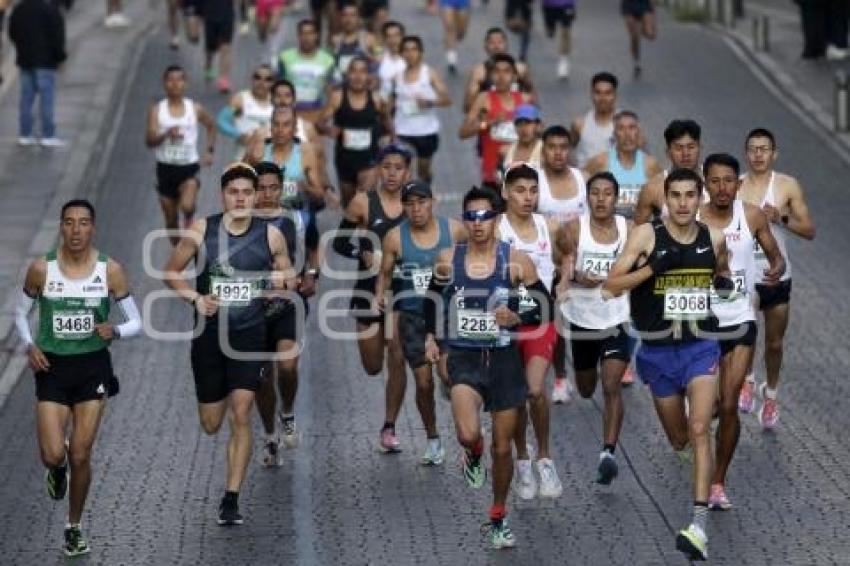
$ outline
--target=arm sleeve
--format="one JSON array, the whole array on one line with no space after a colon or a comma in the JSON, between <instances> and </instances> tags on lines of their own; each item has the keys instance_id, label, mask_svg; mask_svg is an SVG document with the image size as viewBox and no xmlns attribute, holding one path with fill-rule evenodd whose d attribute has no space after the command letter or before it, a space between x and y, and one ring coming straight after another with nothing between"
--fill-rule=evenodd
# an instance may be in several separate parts
<instances>
[{"instance_id":1,"label":"arm sleeve","mask_svg":"<svg viewBox=\"0 0 850 566\"><path fill-rule=\"evenodd\" d=\"M521 324L525 325L532 324L541 324L551 321L554 315L554 303L551 295L542 282L538 279L535 283L526 287L530 294L531 299L535 302L534 308L520 314Z\"/></svg>"},{"instance_id":2,"label":"arm sleeve","mask_svg":"<svg viewBox=\"0 0 850 566\"><path fill-rule=\"evenodd\" d=\"M15 308L15 324L16 330L21 340L27 347L31 346L34 342L27 317L34 304L35 299L27 295L25 291L21 288Z\"/></svg>"},{"instance_id":3,"label":"arm sleeve","mask_svg":"<svg viewBox=\"0 0 850 566\"><path fill-rule=\"evenodd\" d=\"M427 333L438 335L437 330L437 308L443 304L443 301L437 301L430 295L435 294L441 297L447 285L445 281L441 281L435 276L431 278L428 289L429 295L424 301L424 309L423 316L425 323L425 329Z\"/></svg>"},{"instance_id":4,"label":"arm sleeve","mask_svg":"<svg viewBox=\"0 0 850 566\"><path fill-rule=\"evenodd\" d=\"M333 239L332 246L335 252L344 257L352 259L359 259L361 250L359 245L352 244L351 239L351 232L357 228L357 224L347 219L343 218L337 230L345 232L342 235L337 232Z\"/></svg>"},{"instance_id":5,"label":"arm sleeve","mask_svg":"<svg viewBox=\"0 0 850 566\"><path fill-rule=\"evenodd\" d=\"M236 139L240 136L235 121L235 113L233 108L228 105L221 109L217 115L216 122L218 128L221 133L229 138Z\"/></svg>"},{"instance_id":6,"label":"arm sleeve","mask_svg":"<svg viewBox=\"0 0 850 566\"><path fill-rule=\"evenodd\" d=\"M141 317L134 300L131 295L125 297L116 301L126 321L115 328L120 338L126 338L138 335L141 330Z\"/></svg>"}]
</instances>

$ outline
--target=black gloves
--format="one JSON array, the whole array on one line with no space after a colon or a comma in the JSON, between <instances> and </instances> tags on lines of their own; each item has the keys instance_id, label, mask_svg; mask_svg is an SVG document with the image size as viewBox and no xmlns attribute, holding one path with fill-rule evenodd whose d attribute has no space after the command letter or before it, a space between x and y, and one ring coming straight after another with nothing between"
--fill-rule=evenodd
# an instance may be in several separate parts
<instances>
[{"instance_id":1,"label":"black gloves","mask_svg":"<svg viewBox=\"0 0 850 566\"><path fill-rule=\"evenodd\" d=\"M682 250L676 246L670 246L669 248L655 251L650 258L649 265L654 275L658 275L677 268L681 266L682 262Z\"/></svg>"}]
</instances>

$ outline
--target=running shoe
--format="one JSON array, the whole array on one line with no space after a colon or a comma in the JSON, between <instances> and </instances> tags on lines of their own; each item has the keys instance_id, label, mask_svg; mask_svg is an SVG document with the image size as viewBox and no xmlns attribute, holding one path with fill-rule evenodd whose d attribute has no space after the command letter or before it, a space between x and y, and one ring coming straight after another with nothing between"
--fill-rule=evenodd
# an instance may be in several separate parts
<instances>
[{"instance_id":1,"label":"running shoe","mask_svg":"<svg viewBox=\"0 0 850 566\"><path fill-rule=\"evenodd\" d=\"M762 426L766 430L771 430L775 428L778 422L779 414L777 400L767 398L765 394L766 383L763 383L760 388L760 393L763 401L758 413L758 419Z\"/></svg>"},{"instance_id":2,"label":"running shoe","mask_svg":"<svg viewBox=\"0 0 850 566\"><path fill-rule=\"evenodd\" d=\"M541 458L535 462L535 468L540 478L539 489L539 495L543 498L557 498L561 496L563 489L562 484L558 476L554 462L550 459L546 458Z\"/></svg>"},{"instance_id":3,"label":"running shoe","mask_svg":"<svg viewBox=\"0 0 850 566\"><path fill-rule=\"evenodd\" d=\"M570 72L570 63L568 57L562 57L559 61L557 69L557 75L559 79L568 79Z\"/></svg>"},{"instance_id":4,"label":"running shoe","mask_svg":"<svg viewBox=\"0 0 850 566\"><path fill-rule=\"evenodd\" d=\"M34 137L30 136L19 136L16 143L20 146L34 146L39 144L38 139Z\"/></svg>"},{"instance_id":5,"label":"running shoe","mask_svg":"<svg viewBox=\"0 0 850 566\"><path fill-rule=\"evenodd\" d=\"M284 447L288 449L296 449L300 444L301 435L296 425L295 417L284 418L283 415L279 415L279 419L281 426L281 441Z\"/></svg>"},{"instance_id":6,"label":"running shoe","mask_svg":"<svg viewBox=\"0 0 850 566\"><path fill-rule=\"evenodd\" d=\"M396 453L400 452L400 443L393 429L391 428L385 428L380 432L379 443L379 450L385 453Z\"/></svg>"},{"instance_id":7,"label":"running shoe","mask_svg":"<svg viewBox=\"0 0 850 566\"><path fill-rule=\"evenodd\" d=\"M227 76L221 75L217 80L216 85L219 92L224 94L230 92L230 82Z\"/></svg>"},{"instance_id":8,"label":"running shoe","mask_svg":"<svg viewBox=\"0 0 850 566\"><path fill-rule=\"evenodd\" d=\"M68 484L68 465L67 460L60 466L53 468L47 470L45 479L47 487L47 492L50 497L55 500L62 500L66 495Z\"/></svg>"},{"instance_id":9,"label":"running shoe","mask_svg":"<svg viewBox=\"0 0 850 566\"><path fill-rule=\"evenodd\" d=\"M444 461L445 452L439 439L429 440L428 445L420 461L421 464L425 466L435 466L442 465Z\"/></svg>"},{"instance_id":10,"label":"running shoe","mask_svg":"<svg viewBox=\"0 0 850 566\"><path fill-rule=\"evenodd\" d=\"M741 413L750 413L753 411L755 403L754 394L755 384L748 376L745 380L740 392L738 406Z\"/></svg>"},{"instance_id":11,"label":"running shoe","mask_svg":"<svg viewBox=\"0 0 850 566\"><path fill-rule=\"evenodd\" d=\"M535 498L537 493L537 486L533 471L532 465L530 460L517 460L517 467L516 490L519 497L524 500L531 500Z\"/></svg>"},{"instance_id":12,"label":"running shoe","mask_svg":"<svg viewBox=\"0 0 850 566\"><path fill-rule=\"evenodd\" d=\"M90 549L82 534L79 523L65 528L64 533L64 538L65 542L63 546L64 554L68 557L74 557L84 555L89 553Z\"/></svg>"},{"instance_id":13,"label":"running shoe","mask_svg":"<svg viewBox=\"0 0 850 566\"><path fill-rule=\"evenodd\" d=\"M709 508L717 510L728 510L733 507L726 494L724 484L712 484L710 490L709 503Z\"/></svg>"},{"instance_id":14,"label":"running shoe","mask_svg":"<svg viewBox=\"0 0 850 566\"><path fill-rule=\"evenodd\" d=\"M267 467L279 467L281 463L279 451L279 445L277 441L273 439L268 439L264 445L262 453L263 464Z\"/></svg>"},{"instance_id":15,"label":"running shoe","mask_svg":"<svg viewBox=\"0 0 850 566\"><path fill-rule=\"evenodd\" d=\"M510 528L508 527L507 520L503 518L485 523L482 527L482 533L488 540L494 549L513 548L516 543L515 538Z\"/></svg>"},{"instance_id":16,"label":"running shoe","mask_svg":"<svg viewBox=\"0 0 850 566\"><path fill-rule=\"evenodd\" d=\"M486 477L486 472L481 461L481 456L475 457L466 449L463 454L462 467L463 474L466 481L469 486L474 489L479 489L483 487Z\"/></svg>"},{"instance_id":17,"label":"running shoe","mask_svg":"<svg viewBox=\"0 0 850 566\"><path fill-rule=\"evenodd\" d=\"M597 476L596 483L603 485L610 485L615 477L616 478L618 474L618 466L614 455L607 451L603 451L600 455L597 471Z\"/></svg>"},{"instance_id":18,"label":"running shoe","mask_svg":"<svg viewBox=\"0 0 850 566\"><path fill-rule=\"evenodd\" d=\"M687 556L690 561L704 561L708 559L707 542L707 537L703 531L695 525L691 524L686 529L682 529L678 534L676 538L676 548Z\"/></svg>"},{"instance_id":19,"label":"running shoe","mask_svg":"<svg viewBox=\"0 0 850 566\"><path fill-rule=\"evenodd\" d=\"M571 399L570 392L570 388L568 380L566 377L556 377L554 383L552 394L552 403L561 404L569 403Z\"/></svg>"},{"instance_id":20,"label":"running shoe","mask_svg":"<svg viewBox=\"0 0 850 566\"><path fill-rule=\"evenodd\" d=\"M239 28L239 35L243 36L248 35L251 31L251 27L250 22L246 21L244 21L240 23Z\"/></svg>"},{"instance_id":21,"label":"running shoe","mask_svg":"<svg viewBox=\"0 0 850 566\"><path fill-rule=\"evenodd\" d=\"M64 140L59 138L55 137L42 138L39 143L43 147L58 148L65 147L68 143Z\"/></svg>"},{"instance_id":22,"label":"running shoe","mask_svg":"<svg viewBox=\"0 0 850 566\"><path fill-rule=\"evenodd\" d=\"M239 513L237 501L230 501L225 498L223 498L219 508L219 514L217 522L221 526L225 526L242 525L244 521L243 516Z\"/></svg>"},{"instance_id":23,"label":"running shoe","mask_svg":"<svg viewBox=\"0 0 850 566\"><path fill-rule=\"evenodd\" d=\"M633 369L631 364L627 365L624 373L621 379L621 385L625 386L629 386L633 384L635 380L635 373Z\"/></svg>"}]
</instances>

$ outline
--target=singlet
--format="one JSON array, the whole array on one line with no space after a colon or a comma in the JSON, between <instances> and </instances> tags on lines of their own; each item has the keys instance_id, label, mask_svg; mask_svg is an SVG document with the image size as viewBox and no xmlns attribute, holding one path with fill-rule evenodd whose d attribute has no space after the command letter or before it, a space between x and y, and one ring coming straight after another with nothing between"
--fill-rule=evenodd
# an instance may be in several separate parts
<instances>
[{"instance_id":1,"label":"singlet","mask_svg":"<svg viewBox=\"0 0 850 566\"><path fill-rule=\"evenodd\" d=\"M507 144L514 143L517 139L517 135L513 120L515 109L523 103L523 94L519 92L510 92L513 103L513 108L506 108L497 92L492 90L487 92L488 102L488 111L485 119L489 125L488 129L480 133L481 157L481 175L484 182L499 183L498 169L502 160L501 149ZM497 122L496 118L502 116L504 121Z\"/></svg>"},{"instance_id":2,"label":"singlet","mask_svg":"<svg viewBox=\"0 0 850 566\"><path fill-rule=\"evenodd\" d=\"M394 122L396 133L401 136L418 137L426 136L438 133L440 128L440 123L435 108L420 108L416 98L436 101L438 97L431 83L430 68L423 63L420 67L418 79L411 83L405 81L405 71L398 73L394 79L395 103L395 113Z\"/></svg>"},{"instance_id":3,"label":"singlet","mask_svg":"<svg viewBox=\"0 0 850 566\"><path fill-rule=\"evenodd\" d=\"M381 120L371 92L366 92L366 105L361 109L354 109L350 104L347 87L343 87L340 107L335 111L333 119L335 125L341 129L341 133L336 143L336 150L361 154L365 153L374 156L378 150L378 140L381 134Z\"/></svg>"},{"instance_id":4,"label":"singlet","mask_svg":"<svg viewBox=\"0 0 850 566\"><path fill-rule=\"evenodd\" d=\"M488 348L502 348L512 346L508 330L498 327L493 312L498 306L506 305L514 311L518 308L516 295L510 293L511 286L510 273L510 245L499 241L496 246L496 257L493 271L486 277L478 280L467 275L465 261L468 250L467 244L460 244L455 247L453 261L453 280L444 291L444 304L448 311L445 319L447 326L447 342L451 347L475 349Z\"/></svg>"},{"instance_id":5,"label":"singlet","mask_svg":"<svg viewBox=\"0 0 850 566\"><path fill-rule=\"evenodd\" d=\"M204 250L204 265L196 281L196 289L201 295L213 294L219 298L219 309L215 315L207 318L207 324L217 324L222 313L228 315L228 331L242 330L264 322L265 308L261 292L265 289L273 259L269 245L267 223L253 218L247 230L238 236L229 233L222 222L223 214L208 216L203 242Z\"/></svg>"},{"instance_id":6,"label":"singlet","mask_svg":"<svg viewBox=\"0 0 850 566\"><path fill-rule=\"evenodd\" d=\"M718 326L723 327L737 325L747 321L756 321L755 312L752 302L756 269L754 256L752 252L755 240L749 227L747 220L743 201L736 199L733 203L733 214L729 223L723 230L729 255L728 260L732 278L735 287L733 295L727 300L721 299L713 290L710 297L712 310L718 321Z\"/></svg>"},{"instance_id":7,"label":"singlet","mask_svg":"<svg viewBox=\"0 0 850 566\"><path fill-rule=\"evenodd\" d=\"M529 158L524 162L529 164L538 169L541 169L541 156L543 144L541 140L537 140ZM514 142L508 149L502 161L505 169L511 166L514 162L518 142Z\"/></svg>"},{"instance_id":8,"label":"singlet","mask_svg":"<svg viewBox=\"0 0 850 566\"><path fill-rule=\"evenodd\" d=\"M258 101L249 89L240 92L241 102L241 113L235 120L237 129L240 134L250 134L261 128L267 127L270 123L273 107L270 101Z\"/></svg>"},{"instance_id":9,"label":"singlet","mask_svg":"<svg viewBox=\"0 0 850 566\"><path fill-rule=\"evenodd\" d=\"M197 152L198 122L194 102L190 99L184 97L182 101L184 112L182 116L176 117L170 114L167 99L160 100L157 109L158 132L159 136L175 126L180 128L183 137L173 142L168 136L160 145L155 148L155 159L160 163L171 165L187 165L196 163L200 160Z\"/></svg>"},{"instance_id":10,"label":"singlet","mask_svg":"<svg viewBox=\"0 0 850 566\"><path fill-rule=\"evenodd\" d=\"M534 264L539 278L548 291L552 292L552 282L554 278L555 268L552 256L553 247L547 222L544 216L540 214L531 214L537 231L537 237L530 242L521 239L514 229L509 220L507 214L502 214L498 228L500 239L515 249L525 252L530 258Z\"/></svg>"},{"instance_id":11,"label":"singlet","mask_svg":"<svg viewBox=\"0 0 850 566\"><path fill-rule=\"evenodd\" d=\"M682 267L661 274L653 275L630 292L630 310L634 325L641 333L643 345L673 345L705 339L696 331L710 333L716 332L716 320L712 314L710 302L710 289L716 265L716 260L709 230L704 224L698 224L698 232L694 242L687 245L674 240L661 220L653 220L651 224L655 232L655 245L647 261L653 260L659 252L664 253L673 245L682 251Z\"/></svg>"},{"instance_id":12,"label":"singlet","mask_svg":"<svg viewBox=\"0 0 850 566\"><path fill-rule=\"evenodd\" d=\"M581 171L575 168L569 167L576 185L577 194L573 197L565 199L553 197L545 170L541 169L538 182L539 190L538 212L549 218L553 218L562 223L567 222L583 214L587 207L585 185Z\"/></svg>"},{"instance_id":13,"label":"singlet","mask_svg":"<svg viewBox=\"0 0 850 566\"><path fill-rule=\"evenodd\" d=\"M791 279L791 264L789 256L787 252L787 244L786 233L781 228L773 226L771 222L770 228L781 253L785 260L785 271L779 280L786 281ZM762 283L764 270L769 269L770 265L765 254L756 241L754 241L754 249L756 273L755 274L755 283ZM759 207L763 207L766 203L776 207L775 183L776 179L776 173L772 171L767 191Z\"/></svg>"},{"instance_id":14,"label":"singlet","mask_svg":"<svg viewBox=\"0 0 850 566\"><path fill-rule=\"evenodd\" d=\"M580 136L579 142L576 148L576 159L578 167L583 169L589 160L595 156L608 150L614 145L613 129L614 129L613 118L608 125L602 126L597 123L595 117L595 112L592 108L586 114L584 118L584 124Z\"/></svg>"},{"instance_id":15,"label":"singlet","mask_svg":"<svg viewBox=\"0 0 850 566\"><path fill-rule=\"evenodd\" d=\"M109 344L96 334L95 325L107 321L110 308L107 275L108 256L99 252L94 268L89 275L78 279L71 278L63 274L58 262L57 251L53 250L46 255L47 269L45 284L39 297L38 328L36 344L42 351L60 355L75 355L93 352L107 348Z\"/></svg>"},{"instance_id":16,"label":"singlet","mask_svg":"<svg viewBox=\"0 0 850 566\"><path fill-rule=\"evenodd\" d=\"M612 147L608 153L608 169L616 179L619 185L619 195L616 205L616 213L633 219L639 194L648 181L645 170L645 154L641 149L637 150L633 167L625 169L619 160L616 148Z\"/></svg>"},{"instance_id":17,"label":"singlet","mask_svg":"<svg viewBox=\"0 0 850 566\"><path fill-rule=\"evenodd\" d=\"M318 49L312 56L307 57L296 48L290 48L282 52L279 58L280 65L283 77L291 81L295 88L296 98L295 109L301 111L309 111L321 108L323 103L325 87L331 79L335 65L335 60L333 56L323 49Z\"/></svg>"},{"instance_id":18,"label":"singlet","mask_svg":"<svg viewBox=\"0 0 850 566\"><path fill-rule=\"evenodd\" d=\"M293 141L289 156L285 162L279 162L275 160L273 148L273 144L268 142L265 145L263 160L275 163L282 169L283 175L283 189L281 195L281 204L286 208L299 208L303 207L304 201L301 186L307 180L303 166L301 142Z\"/></svg>"},{"instance_id":19,"label":"singlet","mask_svg":"<svg viewBox=\"0 0 850 566\"><path fill-rule=\"evenodd\" d=\"M360 30L355 41L349 43L345 42L340 37L340 43L338 43L334 53L335 63L334 77L337 82L342 82L352 60L357 56L368 57L366 46L366 33Z\"/></svg>"},{"instance_id":20,"label":"singlet","mask_svg":"<svg viewBox=\"0 0 850 566\"><path fill-rule=\"evenodd\" d=\"M453 243L449 220L445 217L436 216L438 231L438 237L435 245L429 248L422 248L414 241L409 221L405 219L399 225L401 249L396 265L393 288L394 292L404 294L395 299L395 306L397 310L416 313L422 313L424 305L423 300L417 296L424 296L428 289L433 272L433 268L436 257L440 250L450 247Z\"/></svg>"},{"instance_id":21,"label":"singlet","mask_svg":"<svg viewBox=\"0 0 850 566\"><path fill-rule=\"evenodd\" d=\"M625 293L618 297L607 299L603 298L601 287L587 288L572 286L569 291L569 299L562 304L562 312L568 321L582 328L594 330L605 330L627 322L629 318L629 296ZM618 235L614 243L599 243L593 237L589 214L584 214L579 217L580 229L575 265L577 269L602 278L607 278L611 268L625 247L627 236L627 221L622 215L615 215L615 223Z\"/></svg>"},{"instance_id":22,"label":"singlet","mask_svg":"<svg viewBox=\"0 0 850 566\"><path fill-rule=\"evenodd\" d=\"M405 216L403 211L399 216L392 218L387 215L382 205L378 189L367 191L368 209L366 230L374 234L374 240L381 242L388 232L403 221ZM373 275L358 279L355 284L355 289L374 289L378 277ZM373 238L359 238L358 246L361 251L374 251ZM358 259L358 269L362 272L368 271L362 260Z\"/></svg>"},{"instance_id":23,"label":"singlet","mask_svg":"<svg viewBox=\"0 0 850 566\"><path fill-rule=\"evenodd\" d=\"M378 69L378 76L380 80L380 87L379 92L382 97L387 100L393 93L394 86L392 81L396 75L403 72L406 67L406 63L400 55L396 56L387 50L383 54Z\"/></svg>"},{"instance_id":24,"label":"singlet","mask_svg":"<svg viewBox=\"0 0 850 566\"><path fill-rule=\"evenodd\" d=\"M286 243L290 263L297 272L301 272L305 265L306 255L306 236L308 219L306 211L298 210L288 210L284 209L280 215L266 218L260 217L263 221L279 230L283 236ZM290 300L283 299L275 297L266 303L264 314L267 319L277 319L287 313L291 312L294 307ZM268 269L274 269L273 263Z\"/></svg>"}]
</instances>

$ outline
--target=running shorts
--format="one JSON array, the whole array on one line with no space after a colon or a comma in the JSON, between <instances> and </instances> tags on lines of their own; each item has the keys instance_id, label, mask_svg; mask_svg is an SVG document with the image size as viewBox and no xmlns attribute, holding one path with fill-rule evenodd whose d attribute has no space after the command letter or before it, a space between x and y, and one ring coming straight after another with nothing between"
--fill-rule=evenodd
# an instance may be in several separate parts
<instances>
[{"instance_id":1,"label":"running shorts","mask_svg":"<svg viewBox=\"0 0 850 566\"><path fill-rule=\"evenodd\" d=\"M629 336L623 324L603 330L593 330L584 328L570 323L570 344L574 368L576 372L596 369L600 362L611 359L621 360L625 363L629 362L631 355L631 348L629 342Z\"/></svg>"},{"instance_id":2,"label":"running shorts","mask_svg":"<svg viewBox=\"0 0 850 566\"><path fill-rule=\"evenodd\" d=\"M684 393L689 383L696 377L716 374L719 364L720 350L716 340L697 340L674 345L649 345L643 342L636 353L636 369L642 381L648 385L654 397L662 398Z\"/></svg>"},{"instance_id":3,"label":"running shorts","mask_svg":"<svg viewBox=\"0 0 850 566\"><path fill-rule=\"evenodd\" d=\"M555 322L550 322L542 325L524 325L517 328L518 337L517 340L517 346L521 355L524 364L527 365L533 357L540 357L545 359L550 364L553 359L555 346L557 339L557 332Z\"/></svg>"},{"instance_id":4,"label":"running shorts","mask_svg":"<svg viewBox=\"0 0 850 566\"><path fill-rule=\"evenodd\" d=\"M375 276L358 279L353 288L353 292L350 302L350 309L351 313L359 324L367 326L384 321L384 314L374 312L372 300L376 286L377 278Z\"/></svg>"},{"instance_id":5,"label":"running shorts","mask_svg":"<svg viewBox=\"0 0 850 566\"><path fill-rule=\"evenodd\" d=\"M451 386L466 385L472 388L481 396L484 403L484 410L488 412L497 412L520 407L525 403L528 391L525 374L519 351L514 345L501 348L464 348L450 347L448 351L447 368Z\"/></svg>"},{"instance_id":6,"label":"running shorts","mask_svg":"<svg viewBox=\"0 0 850 566\"><path fill-rule=\"evenodd\" d=\"M550 38L554 37L557 26L559 24L565 27L570 27L574 21L576 13L575 6L566 6L556 7L544 5L542 8L543 12L543 18L547 35Z\"/></svg>"},{"instance_id":7,"label":"running shorts","mask_svg":"<svg viewBox=\"0 0 850 566\"><path fill-rule=\"evenodd\" d=\"M621 5L621 12L623 16L630 16L636 18L641 18L646 15L654 12L654 8L651 0L622 0Z\"/></svg>"},{"instance_id":8,"label":"running shorts","mask_svg":"<svg viewBox=\"0 0 850 566\"><path fill-rule=\"evenodd\" d=\"M205 48L208 53L216 52L221 46L232 42L234 27L234 18L219 20L204 20L205 42Z\"/></svg>"},{"instance_id":9,"label":"running shorts","mask_svg":"<svg viewBox=\"0 0 850 566\"><path fill-rule=\"evenodd\" d=\"M431 135L419 136L399 136L400 140L414 148L417 158L430 159L436 153L439 147L439 134L429 134Z\"/></svg>"},{"instance_id":10,"label":"running shorts","mask_svg":"<svg viewBox=\"0 0 850 566\"><path fill-rule=\"evenodd\" d=\"M425 341L427 333L426 324L424 318L421 314L402 311L398 311L398 330L404 356L411 369L415 370L428 363L425 354Z\"/></svg>"},{"instance_id":11,"label":"running shorts","mask_svg":"<svg viewBox=\"0 0 850 566\"><path fill-rule=\"evenodd\" d=\"M282 340L297 342L303 341L304 333L305 329L303 323L306 319L308 311L308 305L307 301L302 299L303 309L304 314L301 328L299 328L299 311L291 304L284 307L273 315L266 317L266 351L271 353L276 352L278 342Z\"/></svg>"},{"instance_id":12,"label":"running shorts","mask_svg":"<svg viewBox=\"0 0 850 566\"><path fill-rule=\"evenodd\" d=\"M532 2L529 0L506 0L504 17L507 22L514 19L520 19L528 24L531 24L532 18Z\"/></svg>"},{"instance_id":13,"label":"running shorts","mask_svg":"<svg viewBox=\"0 0 850 566\"><path fill-rule=\"evenodd\" d=\"M192 340L191 351L191 361L196 389L196 395L199 403L214 403L224 400L233 390L240 389L256 392L261 384L264 361L257 359L243 360L230 357L224 352L219 339L219 326L214 324L207 324L202 334ZM259 324L248 328L230 332L227 338L232 349L238 352L252 353L254 357L265 352L266 342L266 324Z\"/></svg>"},{"instance_id":14,"label":"running shorts","mask_svg":"<svg viewBox=\"0 0 850 566\"><path fill-rule=\"evenodd\" d=\"M757 324L753 321L748 321L732 326L718 327L717 333L721 335L728 335L728 337L722 337L718 340L719 344L721 357L723 357L734 350L738 345L753 347L755 346L757 335Z\"/></svg>"},{"instance_id":15,"label":"running shorts","mask_svg":"<svg viewBox=\"0 0 850 566\"><path fill-rule=\"evenodd\" d=\"M374 155L372 152L352 151L339 148L335 152L335 157L334 161L339 181L344 183L357 184L358 176L360 172L375 167Z\"/></svg>"},{"instance_id":16,"label":"running shorts","mask_svg":"<svg viewBox=\"0 0 850 566\"><path fill-rule=\"evenodd\" d=\"M779 305L790 303L790 297L792 286L791 279L780 281L776 286L755 285L759 296L759 309L763 311Z\"/></svg>"},{"instance_id":17,"label":"running shorts","mask_svg":"<svg viewBox=\"0 0 850 566\"><path fill-rule=\"evenodd\" d=\"M161 197L177 201L180 197L180 186L186 181L194 178L200 183L198 176L201 167L196 163L185 165L175 165L157 162L156 167L156 189Z\"/></svg>"},{"instance_id":18,"label":"running shorts","mask_svg":"<svg viewBox=\"0 0 850 566\"><path fill-rule=\"evenodd\" d=\"M105 399L117 382L114 377L110 354L107 347L93 352L73 355L59 355L48 352L44 352L50 366L47 370L35 373L37 400L57 403L70 407L82 402Z\"/></svg>"}]
</instances>

